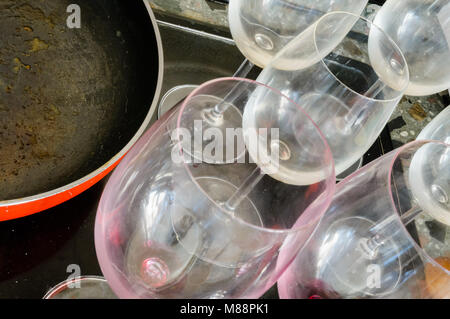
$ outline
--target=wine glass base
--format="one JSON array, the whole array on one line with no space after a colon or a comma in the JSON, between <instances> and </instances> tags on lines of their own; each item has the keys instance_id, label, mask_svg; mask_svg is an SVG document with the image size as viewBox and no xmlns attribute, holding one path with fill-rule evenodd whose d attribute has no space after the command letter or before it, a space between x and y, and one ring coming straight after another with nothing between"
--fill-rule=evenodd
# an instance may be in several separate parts
<instances>
[{"instance_id":1,"label":"wine glass base","mask_svg":"<svg viewBox=\"0 0 450 319\"><path fill-rule=\"evenodd\" d=\"M179 126L183 135L182 145L184 153L190 157L193 162L199 163L203 162L211 164L220 164L233 163L244 157L246 152L242 131L242 114L240 110L232 104L225 102L226 110L221 114L217 115L214 111L215 106L224 102L223 100L213 96L207 95L199 95L194 97L190 100L183 113Z\"/></svg>"},{"instance_id":2,"label":"wine glass base","mask_svg":"<svg viewBox=\"0 0 450 319\"><path fill-rule=\"evenodd\" d=\"M117 299L117 297L114 293L109 286L107 282L103 277L93 276L82 276L84 277L79 277L62 282L51 289L42 299Z\"/></svg>"},{"instance_id":3,"label":"wine glass base","mask_svg":"<svg viewBox=\"0 0 450 319\"><path fill-rule=\"evenodd\" d=\"M136 232L131 239L125 255L125 264L128 273L139 280L140 285L150 292L149 294L157 292L161 294L165 290L176 285L181 284L192 266L195 262L195 256L185 251L184 247L179 244L176 234L174 234L172 223L170 216L162 216L158 224L153 227L151 232ZM201 242L199 233L194 230L184 239L191 244L193 250L196 250ZM189 227L189 221L183 219L184 227Z\"/></svg>"},{"instance_id":4,"label":"wine glass base","mask_svg":"<svg viewBox=\"0 0 450 319\"><path fill-rule=\"evenodd\" d=\"M375 235L370 231L375 225L375 223L363 217L350 217L338 220L331 225L325 235L325 241L329 241L322 246L324 251L320 253L324 256L326 263L326 271L322 272L326 278L322 278L326 282L330 284L333 290L343 297L356 297L373 296L378 297L391 293L397 286L401 277L402 270L399 255L398 248L392 240L387 239L371 253L363 248L368 239Z\"/></svg>"},{"instance_id":5,"label":"wine glass base","mask_svg":"<svg viewBox=\"0 0 450 319\"><path fill-rule=\"evenodd\" d=\"M182 85L171 88L166 93L161 99L158 109L158 120L167 112L178 105L194 90L199 86L196 85Z\"/></svg>"}]
</instances>

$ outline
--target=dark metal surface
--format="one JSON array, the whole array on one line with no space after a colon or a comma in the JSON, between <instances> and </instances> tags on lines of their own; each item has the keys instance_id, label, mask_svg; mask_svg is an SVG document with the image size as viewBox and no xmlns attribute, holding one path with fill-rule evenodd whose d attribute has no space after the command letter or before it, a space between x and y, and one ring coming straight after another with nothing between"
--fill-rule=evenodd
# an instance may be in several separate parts
<instances>
[{"instance_id":1,"label":"dark metal surface","mask_svg":"<svg viewBox=\"0 0 450 319\"><path fill-rule=\"evenodd\" d=\"M71 200L47 211L24 218L0 223L0 285L0 299L41 299L54 286L74 274L74 267L78 267L82 275L102 275L96 257L94 241L94 226L97 207L105 182L102 181L82 194Z\"/></svg>"},{"instance_id":2,"label":"dark metal surface","mask_svg":"<svg viewBox=\"0 0 450 319\"><path fill-rule=\"evenodd\" d=\"M157 50L150 18L143 2L139 0L128 1L112 0L80 0L76 2L81 7L81 29L70 29L67 25L69 0L34 1L30 0L0 0L0 29L2 33L0 40L0 200L8 200L38 194L66 185L79 179L102 166L122 149L136 133L149 111L155 90L158 71L153 60Z\"/></svg>"}]
</instances>

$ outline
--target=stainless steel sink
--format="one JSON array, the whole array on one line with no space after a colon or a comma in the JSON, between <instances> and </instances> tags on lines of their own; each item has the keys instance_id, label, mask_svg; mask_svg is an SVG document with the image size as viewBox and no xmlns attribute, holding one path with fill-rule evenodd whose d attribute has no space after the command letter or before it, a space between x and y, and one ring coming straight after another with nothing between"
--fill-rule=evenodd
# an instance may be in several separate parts
<instances>
[{"instance_id":1,"label":"stainless steel sink","mask_svg":"<svg viewBox=\"0 0 450 319\"><path fill-rule=\"evenodd\" d=\"M162 40L164 53L164 76L161 97L171 88L178 85L191 84L201 84L209 80L217 78L231 76L245 59L235 45L232 39L187 27L158 20Z\"/></svg>"}]
</instances>

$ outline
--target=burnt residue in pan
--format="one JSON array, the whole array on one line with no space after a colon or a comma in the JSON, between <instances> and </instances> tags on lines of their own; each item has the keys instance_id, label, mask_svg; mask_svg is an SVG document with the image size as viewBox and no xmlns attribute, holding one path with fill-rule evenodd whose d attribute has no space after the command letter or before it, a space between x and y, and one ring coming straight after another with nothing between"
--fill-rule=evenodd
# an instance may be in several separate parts
<instances>
[{"instance_id":1,"label":"burnt residue in pan","mask_svg":"<svg viewBox=\"0 0 450 319\"><path fill-rule=\"evenodd\" d=\"M95 1L85 0L76 2L81 6L82 25L80 29L69 29L66 22L68 16L67 7L72 2L63 0L41 1L34 0L22 1L0 0L0 200L12 199L41 193L70 183L98 168L121 150L138 130L149 109L154 93L145 86L143 79L151 72L158 72L148 63L142 63L151 48L145 48L139 36L142 21L131 21L127 14L133 9L123 8L124 1ZM136 0L136 10L146 9L143 4ZM143 12L141 17L151 24L147 14Z\"/></svg>"}]
</instances>

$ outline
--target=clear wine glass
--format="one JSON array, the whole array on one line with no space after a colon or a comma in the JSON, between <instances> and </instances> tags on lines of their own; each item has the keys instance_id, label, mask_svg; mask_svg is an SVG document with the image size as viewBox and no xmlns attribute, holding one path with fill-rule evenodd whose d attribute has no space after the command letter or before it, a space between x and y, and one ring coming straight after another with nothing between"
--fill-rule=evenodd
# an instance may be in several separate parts
<instances>
[{"instance_id":1,"label":"clear wine glass","mask_svg":"<svg viewBox=\"0 0 450 319\"><path fill-rule=\"evenodd\" d=\"M445 61L450 61L450 0L387 0L375 17L374 23L380 26L399 46L403 52L409 65L410 75L410 85L404 94L419 96L426 96L446 90L450 87L450 64Z\"/></svg>"},{"instance_id":2,"label":"clear wine glass","mask_svg":"<svg viewBox=\"0 0 450 319\"><path fill-rule=\"evenodd\" d=\"M408 67L402 53L394 41L377 26L369 21L350 13L342 12L332 12L323 16L313 25L290 42L272 61L258 77L258 81L278 89L298 104L308 113L324 134L332 150L338 176L363 156L382 131L409 83Z\"/></svg>"},{"instance_id":3,"label":"clear wine glass","mask_svg":"<svg viewBox=\"0 0 450 319\"><path fill-rule=\"evenodd\" d=\"M360 16L369 0L273 0L269 1L253 0L230 0L229 5L229 23L231 32L237 46L247 59L259 67L264 68L280 50L284 48L292 39L310 26L326 13L332 11L341 11L350 12Z\"/></svg>"},{"instance_id":4,"label":"clear wine glass","mask_svg":"<svg viewBox=\"0 0 450 319\"><path fill-rule=\"evenodd\" d=\"M424 214L433 220L437 217L450 217L450 203L447 198L450 193L449 151L450 145L435 141L416 141L389 153L366 166L337 185L336 191L333 201L314 234L278 282L279 291L281 298L450 298L450 262L448 249L437 252L411 228L412 223L420 214ZM444 224L448 233L450 223ZM283 250L279 258L283 258Z\"/></svg>"},{"instance_id":5,"label":"clear wine glass","mask_svg":"<svg viewBox=\"0 0 450 319\"><path fill-rule=\"evenodd\" d=\"M298 106L275 90L261 84L245 79L226 78L208 82L198 88L183 102L182 106L167 113L144 135L119 165L107 183L99 205L95 229L96 250L102 271L111 287L120 298L258 298L275 283L289 261L281 264L277 259L281 246L290 247L291 260L315 229L334 192L335 180L331 152L318 128ZM267 105L267 124L275 130L269 130L268 137L277 137L269 148L276 151L281 137L299 157L280 162L279 167L288 167L299 172L316 171L316 179L306 179L294 185L281 182L267 175L254 174L258 166L249 160L223 165L215 165L196 160L188 143L191 139L188 135L193 129L192 114L215 103L221 103L233 87L238 87L241 94L236 96L231 107L242 112L243 108L263 92L272 103ZM292 125L285 125L286 116L277 115L277 109L289 116ZM261 126L261 135L268 126ZM233 139L237 136L231 131Z\"/></svg>"},{"instance_id":6,"label":"clear wine glass","mask_svg":"<svg viewBox=\"0 0 450 319\"><path fill-rule=\"evenodd\" d=\"M450 107L449 107L440 112L421 132L417 138L417 140L440 140L450 144Z\"/></svg>"},{"instance_id":7,"label":"clear wine glass","mask_svg":"<svg viewBox=\"0 0 450 319\"><path fill-rule=\"evenodd\" d=\"M360 14L369 0L321 0L317 1L305 0L271 0L267 1L253 0L231 0L229 4L229 22L232 35L242 53L247 58L235 73L233 77L246 77L255 64L261 67L265 67L272 57L292 39L308 27L327 12L334 10L344 10ZM232 88L224 103L213 105L207 109L203 110L201 114L195 114L195 119L202 121L205 128L214 128L225 132L228 127L240 127L242 119L240 114L232 109L228 109L229 102L233 100L234 96L239 93L237 88ZM200 148L204 148L206 144L212 143L210 139L197 140ZM210 158L205 157L202 159L211 162ZM238 158L228 158L230 162Z\"/></svg>"}]
</instances>

